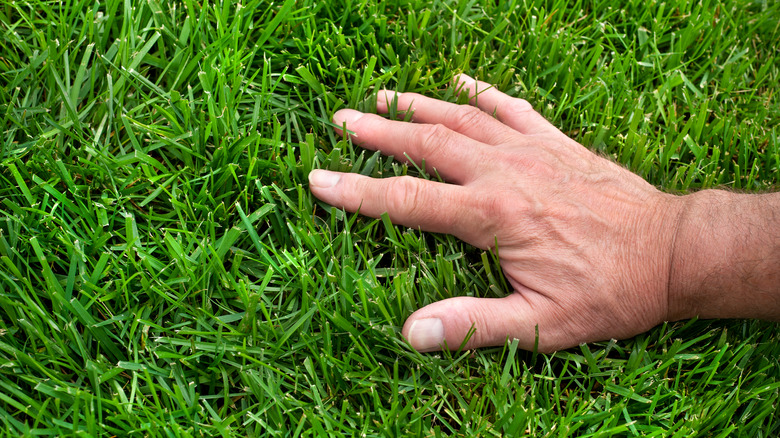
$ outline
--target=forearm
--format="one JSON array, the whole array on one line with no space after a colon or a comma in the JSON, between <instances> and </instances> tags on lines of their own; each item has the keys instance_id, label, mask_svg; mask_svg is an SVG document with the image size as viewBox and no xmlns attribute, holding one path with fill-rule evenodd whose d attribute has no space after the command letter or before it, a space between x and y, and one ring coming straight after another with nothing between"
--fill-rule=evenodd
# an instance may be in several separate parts
<instances>
[{"instance_id":1,"label":"forearm","mask_svg":"<svg viewBox=\"0 0 780 438\"><path fill-rule=\"evenodd\" d=\"M674 245L669 285L669 320L675 320L693 317L708 318L755 318L780 321L780 193L762 194L740 194L714 190L707 190L680 198L686 205L680 217Z\"/></svg>"}]
</instances>

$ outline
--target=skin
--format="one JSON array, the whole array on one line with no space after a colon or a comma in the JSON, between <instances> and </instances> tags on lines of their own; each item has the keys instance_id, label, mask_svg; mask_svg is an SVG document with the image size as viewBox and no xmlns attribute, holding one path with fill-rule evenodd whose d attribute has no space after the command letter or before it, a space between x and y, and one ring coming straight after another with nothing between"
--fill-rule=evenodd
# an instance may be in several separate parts
<instances>
[{"instance_id":1,"label":"skin","mask_svg":"<svg viewBox=\"0 0 780 438\"><path fill-rule=\"evenodd\" d=\"M383 114L395 98L398 108L412 111L411 123L345 109L334 114L333 121L353 132L352 140L364 148L426 164L429 172L438 172L447 183L404 177L376 179L354 174L315 170L310 175L310 189L315 196L334 206L376 218L387 212L394 223L427 231L451 234L481 249L498 250L501 266L514 291L504 298L457 297L433 303L411 314L403 328L404 337L420 352L460 347L473 327L466 349L499 345L515 337L523 349L534 349L538 327L538 351L550 352L588 342L632 337L664 321L692 318L753 317L769 319L780 318L780 198L777 194L742 195L719 191L704 191L682 197L663 193L633 173L589 151L550 124L524 100L512 98L487 84L462 75L455 82L461 91L469 93L472 105L456 105L412 93L381 92L376 109Z\"/></svg>"}]
</instances>

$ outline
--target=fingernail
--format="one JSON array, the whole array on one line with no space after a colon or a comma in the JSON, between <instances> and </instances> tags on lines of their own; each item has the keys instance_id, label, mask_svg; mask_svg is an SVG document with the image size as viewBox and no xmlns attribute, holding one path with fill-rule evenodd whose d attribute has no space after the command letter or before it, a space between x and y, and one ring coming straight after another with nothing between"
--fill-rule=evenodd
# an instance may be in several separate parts
<instances>
[{"instance_id":1,"label":"fingernail","mask_svg":"<svg viewBox=\"0 0 780 438\"><path fill-rule=\"evenodd\" d=\"M408 340L414 349L422 351L436 350L440 349L444 339L444 329L442 321L437 318L426 318L414 321L411 325L408 334Z\"/></svg>"},{"instance_id":2,"label":"fingernail","mask_svg":"<svg viewBox=\"0 0 780 438\"><path fill-rule=\"evenodd\" d=\"M339 173L324 170L317 169L310 171L309 178L309 182L311 186L315 186L319 188L325 189L330 188L337 184L341 177Z\"/></svg>"},{"instance_id":3,"label":"fingernail","mask_svg":"<svg viewBox=\"0 0 780 438\"><path fill-rule=\"evenodd\" d=\"M363 117L363 113L355 110L347 109L343 109L336 112L333 117L333 122L337 125L342 126L345 122L348 126Z\"/></svg>"}]
</instances>

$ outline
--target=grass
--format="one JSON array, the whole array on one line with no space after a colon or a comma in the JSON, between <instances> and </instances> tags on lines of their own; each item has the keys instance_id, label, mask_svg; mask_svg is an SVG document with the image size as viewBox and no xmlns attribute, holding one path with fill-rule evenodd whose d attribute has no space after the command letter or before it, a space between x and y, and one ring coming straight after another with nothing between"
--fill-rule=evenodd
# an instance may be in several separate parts
<instances>
[{"instance_id":1,"label":"grass","mask_svg":"<svg viewBox=\"0 0 780 438\"><path fill-rule=\"evenodd\" d=\"M455 100L446 84L455 72L466 72L528 100L572 137L672 192L719 186L748 191L770 190L780 179L780 24L780 3L763 1L466 1L378 0L297 1L5 0L0 3L0 395L0 420L7 436L402 436L733 436L772 437L780 434L780 345L775 324L755 321L692 321L663 325L630 340L591 344L549 355L520 351L514 345L457 353L417 354L400 337L400 326L414 308L455 295L499 296L508 292L495 259L448 236L427 234L339 211L317 202L307 190L306 175L314 167L385 176L417 172L335 137L329 117L342 107L370 110L374 94L384 87Z\"/></svg>"}]
</instances>

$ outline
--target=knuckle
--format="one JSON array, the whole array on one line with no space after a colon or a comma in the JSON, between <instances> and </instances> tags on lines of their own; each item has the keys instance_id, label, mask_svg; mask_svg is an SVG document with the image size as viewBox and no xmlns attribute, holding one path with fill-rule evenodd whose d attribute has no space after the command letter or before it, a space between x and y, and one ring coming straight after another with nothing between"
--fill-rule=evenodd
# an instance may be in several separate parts
<instances>
[{"instance_id":1,"label":"knuckle","mask_svg":"<svg viewBox=\"0 0 780 438\"><path fill-rule=\"evenodd\" d=\"M498 109L502 110L499 112L518 113L524 113L534 111L532 105L526 100L519 98L510 98L502 101L503 107Z\"/></svg>"},{"instance_id":2,"label":"knuckle","mask_svg":"<svg viewBox=\"0 0 780 438\"><path fill-rule=\"evenodd\" d=\"M490 322L495 319L495 315L489 315L479 306L475 306L470 312L469 318L472 322L475 329L467 342L466 347L471 349L483 346L490 345L492 340L495 338L493 326Z\"/></svg>"},{"instance_id":3,"label":"knuckle","mask_svg":"<svg viewBox=\"0 0 780 438\"><path fill-rule=\"evenodd\" d=\"M560 182L565 173L563 169L562 164L556 156L554 152L550 152L548 148L542 147L538 147L531 153L511 153L504 156L502 162L509 167L510 171L531 175L541 178L546 181L551 181Z\"/></svg>"},{"instance_id":4,"label":"knuckle","mask_svg":"<svg viewBox=\"0 0 780 438\"><path fill-rule=\"evenodd\" d=\"M489 224L492 223L496 223L500 225L506 224L511 218L512 214L512 208L515 203L508 202L506 196L490 196L482 202L482 209L483 213L486 217L483 223Z\"/></svg>"},{"instance_id":5,"label":"knuckle","mask_svg":"<svg viewBox=\"0 0 780 438\"><path fill-rule=\"evenodd\" d=\"M420 183L415 177L408 176L395 177L390 179L390 185L386 193L386 203L388 212L396 216L409 217L413 217L418 210L422 196Z\"/></svg>"},{"instance_id":6,"label":"knuckle","mask_svg":"<svg viewBox=\"0 0 780 438\"><path fill-rule=\"evenodd\" d=\"M479 124L481 120L486 114L481 110L473 106L465 105L460 105L449 118L448 123L454 131L462 132L472 126Z\"/></svg>"},{"instance_id":7,"label":"knuckle","mask_svg":"<svg viewBox=\"0 0 780 438\"><path fill-rule=\"evenodd\" d=\"M509 217L513 202L507 202L508 198L499 193L484 193L474 198L472 211L476 213L474 226L478 228L480 235L485 236L490 239L497 233L501 231L501 226L506 224ZM485 243L490 246L494 245L492 241Z\"/></svg>"},{"instance_id":8,"label":"knuckle","mask_svg":"<svg viewBox=\"0 0 780 438\"><path fill-rule=\"evenodd\" d=\"M514 168L523 171L527 173L532 173L540 166L539 161L536 157L523 154L522 155L516 154L509 157L507 157L505 162L509 164Z\"/></svg>"},{"instance_id":9,"label":"knuckle","mask_svg":"<svg viewBox=\"0 0 780 438\"><path fill-rule=\"evenodd\" d=\"M423 158L429 158L432 156L436 155L445 148L448 143L451 142L452 131L443 125L439 124L434 124L432 125L426 125L421 128L422 132L420 146L421 150L420 151Z\"/></svg>"},{"instance_id":10,"label":"knuckle","mask_svg":"<svg viewBox=\"0 0 780 438\"><path fill-rule=\"evenodd\" d=\"M440 312L449 315L453 319L461 322L448 339L446 339L448 348L457 349L466 340L465 348L472 349L495 344L497 333L495 325L496 316L480 298L472 297L457 297L440 302Z\"/></svg>"}]
</instances>

